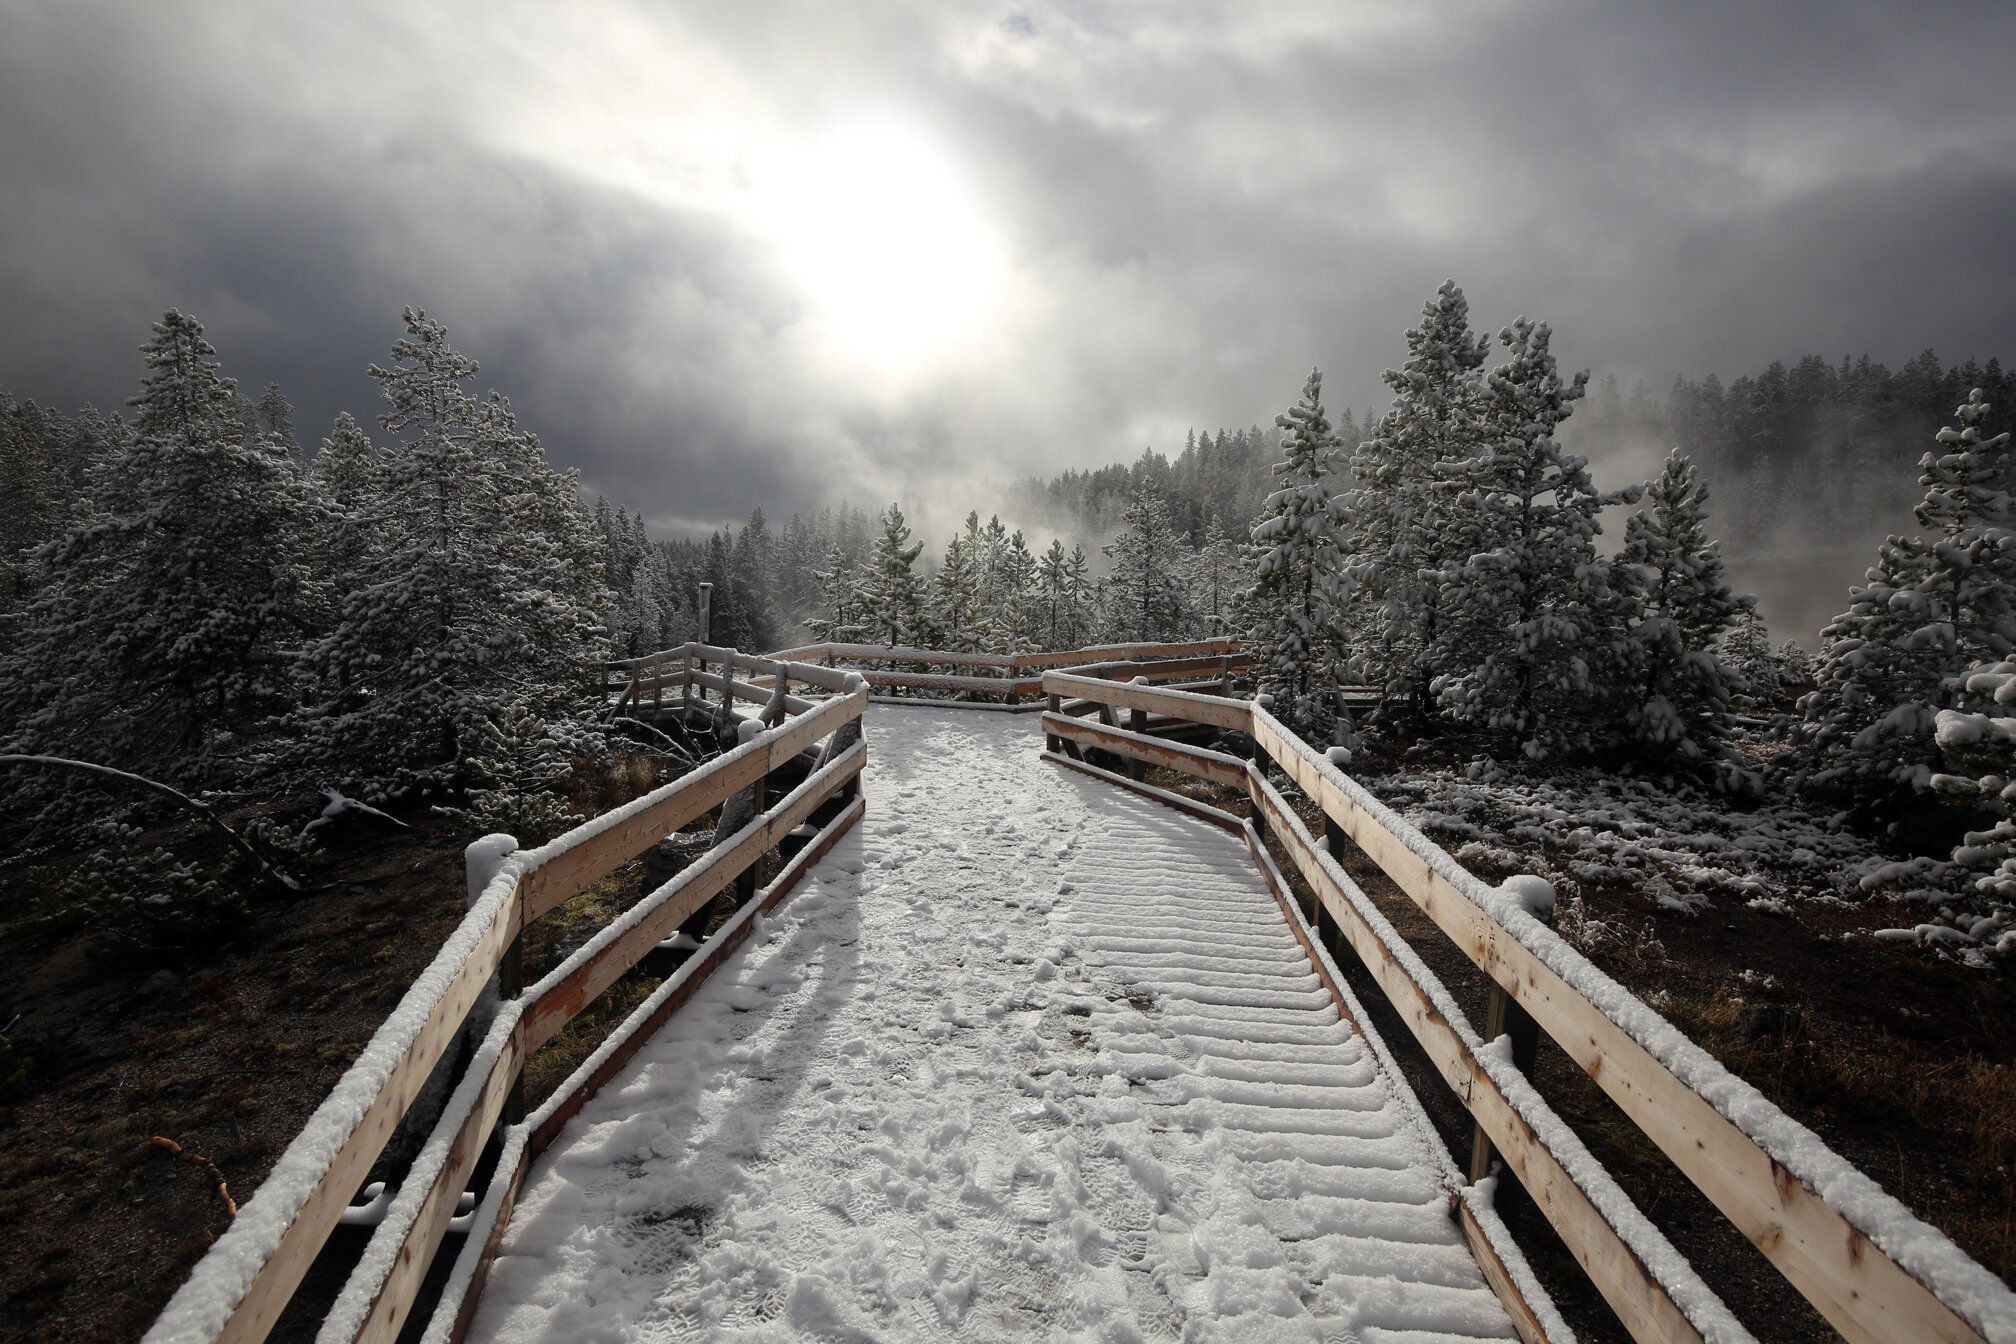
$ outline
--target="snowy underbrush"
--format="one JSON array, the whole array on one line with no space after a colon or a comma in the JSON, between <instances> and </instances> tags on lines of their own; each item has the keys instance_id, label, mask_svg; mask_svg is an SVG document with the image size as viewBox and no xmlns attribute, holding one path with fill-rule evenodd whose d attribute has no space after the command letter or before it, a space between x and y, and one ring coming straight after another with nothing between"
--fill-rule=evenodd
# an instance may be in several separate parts
<instances>
[{"instance_id":1,"label":"snowy underbrush","mask_svg":"<svg viewBox=\"0 0 2016 1344\"><path fill-rule=\"evenodd\" d=\"M1565 898L1558 918L1562 933L1587 951L1627 937L1621 930L1589 916L1582 898L1599 893L1631 892L1662 909L1695 915L1717 901L1738 901L1761 913L1790 916L1804 906L1856 907L1870 902L1909 899L1931 907L1922 923L1872 931L1879 940L1917 944L1979 968L2016 947L2016 923L2003 907L1987 908L1967 891L1922 884L1904 892L1885 880L1899 869L1898 860L1843 824L1780 797L1738 807L1730 798L1687 783L1625 775L1590 767L1521 772L1481 756L1464 767L1415 768L1365 779L1366 785L1471 870L1488 879L1532 871L1554 883Z\"/></svg>"},{"instance_id":2,"label":"snowy underbrush","mask_svg":"<svg viewBox=\"0 0 2016 1344\"><path fill-rule=\"evenodd\" d=\"M1562 769L1540 774L1514 772L1482 757L1463 769L1416 770L1366 781L1375 792L1481 876L1537 871L1568 894L1627 885L1664 909L1696 914L1719 895L1771 913L1788 913L1792 902L1817 900L1845 904L1863 867L1876 859L1867 841L1795 805L1774 801L1738 811L1727 797L1693 787L1587 769Z\"/></svg>"}]
</instances>

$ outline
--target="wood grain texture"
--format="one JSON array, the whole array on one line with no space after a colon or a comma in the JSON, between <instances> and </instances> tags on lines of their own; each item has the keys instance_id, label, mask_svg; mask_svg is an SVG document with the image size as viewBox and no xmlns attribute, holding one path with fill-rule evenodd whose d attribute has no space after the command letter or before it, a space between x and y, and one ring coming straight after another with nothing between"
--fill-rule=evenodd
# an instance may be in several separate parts
<instances>
[{"instance_id":1,"label":"wood grain texture","mask_svg":"<svg viewBox=\"0 0 2016 1344\"><path fill-rule=\"evenodd\" d=\"M1767 1153L1535 954L1322 774L1312 749L1256 718L1254 738L1464 953L1536 1020L1645 1133L1851 1344L1875 1344L1902 1339L1981 1344L1981 1334Z\"/></svg>"}]
</instances>

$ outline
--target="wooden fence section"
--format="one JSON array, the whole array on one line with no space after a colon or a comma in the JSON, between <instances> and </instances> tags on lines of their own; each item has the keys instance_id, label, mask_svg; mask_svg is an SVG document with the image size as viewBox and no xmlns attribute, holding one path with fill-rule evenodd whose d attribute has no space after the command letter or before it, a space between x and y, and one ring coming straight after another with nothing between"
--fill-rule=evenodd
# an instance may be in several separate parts
<instances>
[{"instance_id":1,"label":"wooden fence section","mask_svg":"<svg viewBox=\"0 0 2016 1344\"><path fill-rule=\"evenodd\" d=\"M396 1341L424 1276L530 1054L717 892L740 878L822 805L845 791L855 794L765 892L703 946L645 1007L660 1015L647 1026L636 1016L546 1105L548 1115L577 1108L748 930L755 906L773 906L864 808L853 783L865 763L865 743L853 740L774 805L765 798L768 776L812 745L860 720L869 700L861 688L806 708L683 777L536 849L502 855L458 927L225 1232L209 1250L145 1337L146 1344L264 1340L434 1068L455 1048L468 1018L528 923L738 792L753 790L757 814L748 825L614 921L530 990L503 1005L319 1333L318 1341ZM500 1168L484 1204L491 1206L520 1175ZM472 889L484 877L472 846Z\"/></svg>"},{"instance_id":2,"label":"wooden fence section","mask_svg":"<svg viewBox=\"0 0 2016 1344\"><path fill-rule=\"evenodd\" d=\"M1258 706L1055 673L1044 678L1051 705L1075 699L1216 725L1250 735L1262 761L1270 759L1561 1046L1849 1341L2001 1341L2016 1337L2016 1295L1800 1125L1690 1042L1503 893L1486 886ZM1486 1049L1441 985L1303 824L1258 765L1052 711L1042 721L1053 748L1075 756L1086 746L1243 788L1402 1018L1636 1339L1726 1339L1741 1328L1497 1049Z\"/></svg>"},{"instance_id":3,"label":"wooden fence section","mask_svg":"<svg viewBox=\"0 0 2016 1344\"><path fill-rule=\"evenodd\" d=\"M1022 674L1066 665L1081 675L1129 679L1146 676L1152 683L1189 677L1223 686L1234 673L1252 666L1239 641L1225 637L1191 641L1103 645L1073 650L998 654L954 652L897 646L826 643L792 648L770 655L772 659L821 660L830 668L848 667L860 674L875 691L921 691L998 698L998 702L903 697L900 703L941 703L970 708L985 706L1026 713L1041 712L1041 703L1020 704L1022 697L1041 694L1042 678ZM931 667L968 668L972 672L950 673L929 671Z\"/></svg>"}]
</instances>

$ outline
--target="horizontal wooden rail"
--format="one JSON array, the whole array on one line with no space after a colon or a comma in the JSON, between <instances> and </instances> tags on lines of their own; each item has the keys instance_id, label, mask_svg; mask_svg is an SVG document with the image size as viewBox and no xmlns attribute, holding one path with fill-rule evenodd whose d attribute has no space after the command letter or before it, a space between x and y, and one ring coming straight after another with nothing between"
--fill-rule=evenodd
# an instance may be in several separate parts
<instances>
[{"instance_id":1,"label":"horizontal wooden rail","mask_svg":"<svg viewBox=\"0 0 2016 1344\"><path fill-rule=\"evenodd\" d=\"M434 1128L428 1145L412 1171L322 1329L326 1344L348 1341L394 1344L424 1274L473 1175L483 1147L526 1060L710 899L858 774L865 758L865 744L858 742L780 801L610 924L504 1009L485 1043L486 1072L472 1068Z\"/></svg>"},{"instance_id":2,"label":"horizontal wooden rail","mask_svg":"<svg viewBox=\"0 0 2016 1344\"><path fill-rule=\"evenodd\" d=\"M749 934L756 918L775 909L848 828L864 814L865 802L857 795L780 873L773 883L746 905L631 1014L528 1120L505 1136L500 1163L473 1218L469 1233L422 1339L424 1344L454 1344L466 1337L480 1290L496 1253L528 1165L556 1139L563 1125L632 1058L642 1045Z\"/></svg>"},{"instance_id":3,"label":"horizontal wooden rail","mask_svg":"<svg viewBox=\"0 0 2016 1344\"><path fill-rule=\"evenodd\" d=\"M1444 1079L1497 1143L1508 1164L1636 1339L1695 1344L1705 1339L1749 1339L1715 1297L1689 1270L1671 1287L1646 1264L1669 1266L1680 1258L1659 1234L1529 1086L1516 1106L1496 1073L1516 1073L1507 1062L1492 1070L1480 1061L1483 1043L1440 983L1327 853L1323 853L1279 793L1252 764L1223 754L1176 746L1142 734L1084 723L1068 716L1045 714L1044 728L1058 736L1239 788L1267 824ZM1699 1327L1675 1301L1675 1291L1704 1319ZM1560 1156L1536 1133L1536 1124L1569 1152ZM1255 859L1272 864L1259 849Z\"/></svg>"},{"instance_id":4,"label":"horizontal wooden rail","mask_svg":"<svg viewBox=\"0 0 2016 1344\"><path fill-rule=\"evenodd\" d=\"M1043 679L1044 693L1075 698L1118 707L1154 711L1173 717L1250 734L1252 719L1251 704L1202 694L1162 689L1064 673L1049 673Z\"/></svg>"},{"instance_id":5,"label":"horizontal wooden rail","mask_svg":"<svg viewBox=\"0 0 2016 1344\"><path fill-rule=\"evenodd\" d=\"M1017 670L1048 669L1095 662L1180 657L1192 655L1237 653L1243 646L1240 640L1219 637L1177 642L1116 644L1045 653L1021 653L1014 655Z\"/></svg>"},{"instance_id":6,"label":"horizontal wooden rail","mask_svg":"<svg viewBox=\"0 0 2016 1344\"><path fill-rule=\"evenodd\" d=\"M1233 832L1243 839L1295 934L1308 953L1320 979L1378 1059L1380 1066L1395 1083L1395 1101L1415 1115L1423 1133L1433 1133L1432 1124L1318 935L1306 919L1254 823L1184 795L1172 793L1054 752L1046 752L1044 758L1128 789ZM1573 1338L1530 1273L1503 1223L1474 1187L1466 1185L1452 1158L1438 1147L1434 1153L1464 1236L1487 1281L1507 1311L1523 1344L1557 1344ZM1255 773L1247 762L1215 752L1184 750L1179 768L1222 783L1226 775L1236 776L1235 787L1247 787ZM1115 754L1134 750L1143 753L1135 758L1154 762L1164 742L1144 735L1092 729ZM1088 726L1065 720L1073 728L1084 731ZM1460 1011L1452 1012L1455 1022L1463 1022Z\"/></svg>"},{"instance_id":7,"label":"horizontal wooden rail","mask_svg":"<svg viewBox=\"0 0 2016 1344\"><path fill-rule=\"evenodd\" d=\"M148 1344L203 1344L264 1339L431 1074L456 1043L466 1021L524 925L613 871L647 847L769 774L808 747L863 715L869 695L858 683L850 693L824 701L638 800L592 820L541 847L508 855L473 900L467 914L222 1236L214 1243L144 1337ZM464 1078L468 1098L452 1132L437 1128L435 1137L455 1162L469 1162L498 1116L502 1096L482 1077ZM428 1255L409 1253L386 1265L360 1316L358 1329L383 1330L385 1321L402 1313ZM416 1185L400 1195L429 1253L454 1208ZM804 786L762 817L758 833L772 845L812 810ZM494 1038L488 1070L512 1075L532 1047L522 1018L508 1035ZM814 776L827 797L859 772L863 749L858 743ZM736 844L735 856L751 863L770 846Z\"/></svg>"},{"instance_id":8,"label":"horizontal wooden rail","mask_svg":"<svg viewBox=\"0 0 2016 1344\"><path fill-rule=\"evenodd\" d=\"M997 654L922 649L905 646L823 643L777 651L768 656L783 659L830 659L851 662L903 662L998 667L1012 671L1038 670L1106 662L1212 654L1236 654L1243 648L1242 642L1226 636L1198 640L1109 644L1067 650Z\"/></svg>"},{"instance_id":9,"label":"horizontal wooden rail","mask_svg":"<svg viewBox=\"0 0 2016 1344\"><path fill-rule=\"evenodd\" d=\"M668 786L601 817L554 842L560 851L528 873L524 884L527 923L613 871L654 842L674 832L772 771L865 710L866 690L833 699L723 755Z\"/></svg>"},{"instance_id":10,"label":"horizontal wooden rail","mask_svg":"<svg viewBox=\"0 0 2016 1344\"><path fill-rule=\"evenodd\" d=\"M527 1048L535 1051L650 951L804 821L838 789L858 775L866 760L866 743L858 742L730 839L714 847L576 953L566 968L535 987L528 1015Z\"/></svg>"},{"instance_id":11,"label":"horizontal wooden rail","mask_svg":"<svg viewBox=\"0 0 2016 1344\"><path fill-rule=\"evenodd\" d=\"M1244 726L1191 714L1195 706L1164 690L1103 686L1086 678L1053 674L1045 679L1049 692L1241 729L1329 815L1462 950L1540 1024L1846 1339L1859 1344L1910 1338L1965 1344L2016 1339L2016 1294L1758 1092L1735 1076L1504 894L1485 885L1262 709L1254 706ZM1098 743L1123 756L1131 743ZM1509 1164L1518 1154L1500 1143ZM1088 725L1065 717L1081 734Z\"/></svg>"},{"instance_id":12,"label":"horizontal wooden rail","mask_svg":"<svg viewBox=\"0 0 2016 1344\"><path fill-rule=\"evenodd\" d=\"M746 682L696 670L682 680L682 684L698 685L725 694L732 693L744 701L750 702L752 710L769 703L774 693L774 685ZM803 699L787 693L784 703L787 711L794 713L808 712L820 702Z\"/></svg>"},{"instance_id":13,"label":"horizontal wooden rail","mask_svg":"<svg viewBox=\"0 0 2016 1344\"><path fill-rule=\"evenodd\" d=\"M739 669L770 677L783 673L792 680L834 691L846 691L845 673L835 669L776 656L751 655L735 649L691 642L631 659L610 661L605 667L632 673L639 673L673 665L683 665L689 659L717 664L730 664Z\"/></svg>"}]
</instances>

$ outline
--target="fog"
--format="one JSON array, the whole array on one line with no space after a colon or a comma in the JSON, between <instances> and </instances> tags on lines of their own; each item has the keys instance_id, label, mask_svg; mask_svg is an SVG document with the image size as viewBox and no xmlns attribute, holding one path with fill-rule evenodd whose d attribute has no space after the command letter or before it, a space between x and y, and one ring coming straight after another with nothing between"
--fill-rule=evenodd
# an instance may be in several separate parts
<instances>
[{"instance_id":1,"label":"fog","mask_svg":"<svg viewBox=\"0 0 2016 1344\"><path fill-rule=\"evenodd\" d=\"M1812 350L1899 362L1929 345L1951 358L1995 355L2016 311L2005 222L2016 199L2016 129L1993 75L2016 49L2016 11L1988 4L1772 9L1716 4L1633 11L1592 4L1073 3L816 5L363 3L341 6L0 2L0 275L11 319L0 328L0 389L64 408L117 405L135 387L148 322L169 306L196 314L242 386L282 385L311 443L339 409L374 414L366 364L385 358L405 303L427 306L582 483L675 535L836 501L913 500L936 538L996 483L1179 449L1186 429L1268 423L1320 364L1334 404L1377 410L1405 328L1444 277L1464 284L1482 329L1525 315L1552 321L1562 363L1662 389L1675 375L1736 374ZM1885 516L1851 538L1729 539L1775 627L1815 631L1864 563L1834 556L1905 522ZM1658 445L1591 446L1607 483L1643 474Z\"/></svg>"}]
</instances>

